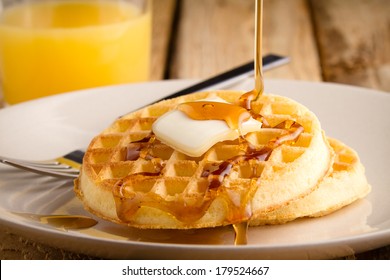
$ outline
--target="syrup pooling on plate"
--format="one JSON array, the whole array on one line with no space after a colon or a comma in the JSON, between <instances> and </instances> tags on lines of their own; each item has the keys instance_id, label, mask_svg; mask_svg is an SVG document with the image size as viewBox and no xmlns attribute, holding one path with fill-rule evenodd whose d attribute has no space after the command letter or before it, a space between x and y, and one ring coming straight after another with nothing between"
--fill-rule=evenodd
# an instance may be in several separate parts
<instances>
[{"instance_id":1,"label":"syrup pooling on plate","mask_svg":"<svg viewBox=\"0 0 390 280\"><path fill-rule=\"evenodd\" d=\"M68 230L75 230L88 228L92 227L98 223L96 220L86 216L76 215L50 215L27 213L22 213L14 212L14 214L30 219L32 219L40 222L40 223L49 225L59 229Z\"/></svg>"},{"instance_id":2,"label":"syrup pooling on plate","mask_svg":"<svg viewBox=\"0 0 390 280\"><path fill-rule=\"evenodd\" d=\"M40 222L46 224L50 225L57 228L66 229L64 230L71 229L81 229L88 228L92 227L97 224L97 221L91 218L83 216L77 215L43 215L41 216L40 217Z\"/></svg>"}]
</instances>

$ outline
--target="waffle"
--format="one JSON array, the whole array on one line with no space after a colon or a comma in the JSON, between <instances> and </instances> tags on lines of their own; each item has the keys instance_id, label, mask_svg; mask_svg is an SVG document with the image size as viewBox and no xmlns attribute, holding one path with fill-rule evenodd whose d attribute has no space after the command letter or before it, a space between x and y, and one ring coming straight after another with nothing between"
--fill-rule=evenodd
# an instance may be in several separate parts
<instances>
[{"instance_id":1,"label":"waffle","mask_svg":"<svg viewBox=\"0 0 390 280\"><path fill-rule=\"evenodd\" d=\"M301 199L292 202L286 206L270 212L265 215L261 215L252 218L251 225L279 224L288 222L303 217L320 217L331 213L355 201L364 197L370 192L371 188L366 179L364 168L356 152L351 148L336 139L327 138L336 155L332 168L332 172L321 181L317 189L310 194Z\"/></svg>"},{"instance_id":2,"label":"waffle","mask_svg":"<svg viewBox=\"0 0 390 280\"><path fill-rule=\"evenodd\" d=\"M113 124L92 140L86 152L79 178L75 182L75 191L84 204L85 208L100 217L118 223L140 228L164 228L179 229L212 227L238 223L279 208L296 199L303 197L314 190L318 183L327 173L332 165L333 153L321 129L320 124L315 115L302 105L287 98L273 95L264 95L252 103L253 113L261 115L264 125L260 131L245 135L246 141L236 140L217 143L203 155L196 158L188 156L175 150L156 139L151 133L152 125L159 116L177 107L180 103L208 98L215 95L231 103L236 102L243 92L233 91L219 91L198 93L160 102L117 119ZM214 171L233 158L242 158L249 146L257 150L268 149L271 143L273 148L266 160L262 161L247 157L232 164L231 169L216 187L212 180ZM304 129L296 139L280 143L286 135L290 135L298 125Z\"/></svg>"}]
</instances>

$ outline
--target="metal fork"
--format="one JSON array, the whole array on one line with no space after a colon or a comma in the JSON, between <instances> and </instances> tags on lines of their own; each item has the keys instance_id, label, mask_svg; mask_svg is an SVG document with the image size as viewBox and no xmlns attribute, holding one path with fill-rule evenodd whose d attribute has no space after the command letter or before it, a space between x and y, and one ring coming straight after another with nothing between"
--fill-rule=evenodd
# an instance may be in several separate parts
<instances>
[{"instance_id":1,"label":"metal fork","mask_svg":"<svg viewBox=\"0 0 390 280\"><path fill-rule=\"evenodd\" d=\"M16 159L5 157L0 156L0 162L14 167L42 175L50 176L59 178L64 179L74 179L78 177L82 161L84 154L84 152L80 150L75 150L61 157L52 160L42 161L31 161Z\"/></svg>"},{"instance_id":2,"label":"metal fork","mask_svg":"<svg viewBox=\"0 0 390 280\"><path fill-rule=\"evenodd\" d=\"M56 159L47 161L29 161L9 158L0 156L0 162L11 166L42 175L50 176L65 179L74 179L78 177L84 152L80 150L77 150ZM201 90L211 90L227 88L243 80L253 74L254 62L250 62L233 69L197 83L154 102L153 103L164 100L165 99L177 97ZM289 62L290 58L272 54L270 54L263 57L263 70L265 71L285 64Z\"/></svg>"}]
</instances>

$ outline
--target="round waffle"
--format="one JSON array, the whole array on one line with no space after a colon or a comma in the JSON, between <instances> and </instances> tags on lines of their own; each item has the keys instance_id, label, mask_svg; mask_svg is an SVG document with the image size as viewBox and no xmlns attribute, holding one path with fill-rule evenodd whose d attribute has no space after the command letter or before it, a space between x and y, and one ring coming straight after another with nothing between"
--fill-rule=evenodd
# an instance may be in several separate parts
<instances>
[{"instance_id":1,"label":"round waffle","mask_svg":"<svg viewBox=\"0 0 390 280\"><path fill-rule=\"evenodd\" d=\"M79 178L75 182L75 190L88 210L105 219L140 228L172 228L177 229L211 227L238 223L249 220L253 216L272 211L310 193L327 173L332 165L333 153L321 129L320 124L315 115L302 105L287 98L278 96L264 95L252 103L253 114L262 117L264 125L260 131L245 135L246 141L238 140L219 142L200 157L191 157L177 151L156 139L151 132L152 126L156 119L163 114L176 108L180 103L208 98L216 95L231 103L236 102L243 93L236 91L218 91L197 93L157 103L117 119L112 125L92 140L86 152ZM215 171L222 168L225 163L224 177L214 175ZM267 154L261 158L252 156L263 152ZM248 157L249 146L252 152ZM215 176L219 181L215 185Z\"/></svg>"},{"instance_id":2,"label":"round waffle","mask_svg":"<svg viewBox=\"0 0 390 280\"><path fill-rule=\"evenodd\" d=\"M292 202L285 206L264 215L259 215L256 217L252 217L251 225L280 224L285 223L303 217L320 217L331 213L359 199L364 197L370 192L371 188L367 181L364 168L356 152L351 148L336 139L327 138L336 155L332 168L332 172L319 183L318 188L308 195L301 199Z\"/></svg>"}]
</instances>

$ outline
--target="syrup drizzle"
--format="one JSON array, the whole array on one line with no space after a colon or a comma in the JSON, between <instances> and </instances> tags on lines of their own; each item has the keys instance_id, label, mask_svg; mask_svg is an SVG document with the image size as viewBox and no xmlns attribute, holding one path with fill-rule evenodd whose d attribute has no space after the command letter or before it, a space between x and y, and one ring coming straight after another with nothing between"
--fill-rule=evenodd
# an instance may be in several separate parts
<instances>
[{"instance_id":1,"label":"syrup drizzle","mask_svg":"<svg viewBox=\"0 0 390 280\"><path fill-rule=\"evenodd\" d=\"M130 161L134 161L140 158L148 159L149 160L153 158L147 151L149 150L144 148L149 148L151 144L153 144L155 140L155 136L151 133L139 140L137 140L132 142L128 145L127 150L126 160Z\"/></svg>"},{"instance_id":2,"label":"syrup drizzle","mask_svg":"<svg viewBox=\"0 0 390 280\"><path fill-rule=\"evenodd\" d=\"M163 169L165 165L162 163L161 159L155 157L149 152L154 144L155 140L155 135L151 133L150 134L139 140L132 142L127 146L126 157L126 161L135 161L141 158L145 160L151 161L153 163L154 171L137 172L130 175L125 178L128 179L132 177L141 176L160 176Z\"/></svg>"},{"instance_id":3,"label":"syrup drizzle","mask_svg":"<svg viewBox=\"0 0 390 280\"><path fill-rule=\"evenodd\" d=\"M209 101L197 101L184 103L178 105L177 109L185 113L186 115L195 120L224 120L231 129L241 131L241 127L242 123L249 119L251 115L246 109L240 106L228 103L215 102Z\"/></svg>"},{"instance_id":4,"label":"syrup drizzle","mask_svg":"<svg viewBox=\"0 0 390 280\"><path fill-rule=\"evenodd\" d=\"M202 172L202 177L207 177L209 184L209 189L219 189L223 184L225 177L229 175L234 165L250 160L263 161L267 161L275 148L276 148L283 144L295 142L303 131L303 127L297 123L293 122L285 134L270 140L267 145L260 149L257 149L248 142L247 151L242 155L238 155L223 162L216 166L213 166L213 170L207 169ZM241 199L240 205L229 205L232 209L231 217L228 218L230 223L234 223L237 221L245 221L250 219L252 214L249 208L250 199L252 196L257 186L257 181L252 179L250 189L243 194L235 191L234 195L239 195ZM242 139L246 141L245 138Z\"/></svg>"},{"instance_id":5,"label":"syrup drizzle","mask_svg":"<svg viewBox=\"0 0 390 280\"><path fill-rule=\"evenodd\" d=\"M126 192L127 188L133 184L137 184L137 175L141 179L148 180L139 175L148 176L150 180L155 180L155 176L159 176L163 169L163 166L157 173L148 173L144 172L132 174L118 181L114 188L114 196L116 203L118 216L122 221L131 222L131 219L141 206L148 206L162 210L171 214L184 223L192 223L202 218L216 197L224 196L230 203L227 222L234 224L249 220L251 216L251 212L250 201L256 188L258 183L256 179L252 179L249 189L239 191L224 186L224 178L229 175L234 165L249 160L266 161L276 147L288 142L294 142L303 131L303 127L294 122L290 126L284 134L269 141L268 145L260 149L257 149L248 143L247 148L244 154L233 157L217 165L212 166L213 169L204 169L201 176L209 182L204 196L192 197L188 197L182 193L176 197L177 199L168 201L156 193L148 192ZM283 122L280 126L284 126Z\"/></svg>"}]
</instances>

